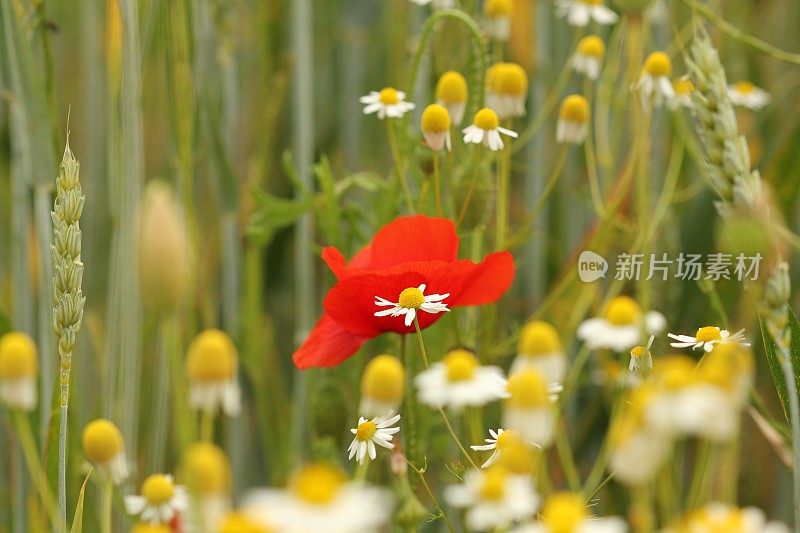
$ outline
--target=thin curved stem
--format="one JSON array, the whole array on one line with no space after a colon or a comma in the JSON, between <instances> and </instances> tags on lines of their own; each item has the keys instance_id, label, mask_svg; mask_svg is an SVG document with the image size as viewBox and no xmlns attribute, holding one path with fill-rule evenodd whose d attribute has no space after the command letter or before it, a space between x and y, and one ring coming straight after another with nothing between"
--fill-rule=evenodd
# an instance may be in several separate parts
<instances>
[{"instance_id":1,"label":"thin curved stem","mask_svg":"<svg viewBox=\"0 0 800 533\"><path fill-rule=\"evenodd\" d=\"M442 203L441 178L441 164L439 151L433 151L433 168L434 190L435 209L438 217L445 217Z\"/></svg>"},{"instance_id":2,"label":"thin curved stem","mask_svg":"<svg viewBox=\"0 0 800 533\"><path fill-rule=\"evenodd\" d=\"M15 409L12 413L13 419L28 469L34 484L43 504L44 510L53 525L59 524L60 519L54 498L47 480L47 476L41 463L29 419L25 413Z\"/></svg>"},{"instance_id":3,"label":"thin curved stem","mask_svg":"<svg viewBox=\"0 0 800 533\"><path fill-rule=\"evenodd\" d=\"M402 187L407 208L410 214L415 213L413 198L407 179L405 166L405 162L401 157L398 147L394 125L391 118L385 119L387 130L387 135L391 151L395 165L395 169L397 177L400 182Z\"/></svg>"},{"instance_id":4,"label":"thin curved stem","mask_svg":"<svg viewBox=\"0 0 800 533\"><path fill-rule=\"evenodd\" d=\"M465 216L475 191L480 170L480 166L483 149L480 147L476 147L473 163L473 172L469 187L455 222L455 225L458 229Z\"/></svg>"}]
</instances>

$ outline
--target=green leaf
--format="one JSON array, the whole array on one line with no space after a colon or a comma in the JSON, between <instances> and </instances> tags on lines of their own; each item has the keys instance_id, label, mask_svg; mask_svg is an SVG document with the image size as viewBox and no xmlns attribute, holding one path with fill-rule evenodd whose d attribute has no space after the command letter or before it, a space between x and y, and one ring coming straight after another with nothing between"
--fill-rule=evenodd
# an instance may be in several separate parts
<instances>
[{"instance_id":1,"label":"green leaf","mask_svg":"<svg viewBox=\"0 0 800 533\"><path fill-rule=\"evenodd\" d=\"M93 468L91 468L84 481L80 490L71 529L71 533L80 533L83 529L83 512L85 495L85 491L89 480L93 472Z\"/></svg>"},{"instance_id":2,"label":"green leaf","mask_svg":"<svg viewBox=\"0 0 800 533\"><path fill-rule=\"evenodd\" d=\"M312 196L297 200L282 198L257 190L252 190L258 209L251 219L247 234L255 239L263 246L271 242L276 232L295 223L315 206L316 198Z\"/></svg>"},{"instance_id":3,"label":"green leaf","mask_svg":"<svg viewBox=\"0 0 800 533\"><path fill-rule=\"evenodd\" d=\"M764 319L760 318L760 323L761 331L768 363L776 388L777 394L782 406L786 420L789 421L788 404L788 396L785 377L781 363L778 349L772 336L769 332ZM800 323L792 309L787 306L788 316L788 325L791 331L790 356L792 367L794 371L795 381L798 390L800 391Z\"/></svg>"},{"instance_id":4,"label":"green leaf","mask_svg":"<svg viewBox=\"0 0 800 533\"><path fill-rule=\"evenodd\" d=\"M335 189L335 182L329 160L323 156L320 163L314 166L314 171L320 184L322 195L323 204L318 217L320 227L328 244L341 248L341 232L340 228L341 218L341 207Z\"/></svg>"}]
</instances>

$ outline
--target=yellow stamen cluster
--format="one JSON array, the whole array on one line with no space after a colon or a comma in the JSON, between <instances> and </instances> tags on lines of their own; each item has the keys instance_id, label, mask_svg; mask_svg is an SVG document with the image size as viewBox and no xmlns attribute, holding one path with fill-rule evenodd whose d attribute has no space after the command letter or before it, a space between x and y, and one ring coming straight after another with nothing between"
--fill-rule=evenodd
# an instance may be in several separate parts
<instances>
[{"instance_id":1,"label":"yellow stamen cluster","mask_svg":"<svg viewBox=\"0 0 800 533\"><path fill-rule=\"evenodd\" d=\"M547 524L548 530L552 533L574 533L582 522L587 518L588 514L582 497L578 494L567 492L557 492L548 497L541 512L543 521Z\"/></svg>"},{"instance_id":2,"label":"yellow stamen cluster","mask_svg":"<svg viewBox=\"0 0 800 533\"><path fill-rule=\"evenodd\" d=\"M507 430L498 439L497 444L497 448L502 451L497 464L505 468L510 472L514 474L528 475L532 473L535 465L534 456L531 449L521 438L516 432Z\"/></svg>"},{"instance_id":3,"label":"yellow stamen cluster","mask_svg":"<svg viewBox=\"0 0 800 533\"><path fill-rule=\"evenodd\" d=\"M234 343L228 334L218 329L207 329L199 334L192 342L189 347L187 359L187 373L190 379L196 381L222 381L230 379L236 375L237 367L237 353Z\"/></svg>"},{"instance_id":4,"label":"yellow stamen cluster","mask_svg":"<svg viewBox=\"0 0 800 533\"><path fill-rule=\"evenodd\" d=\"M367 441L371 439L377 431L377 427L375 422L371 421L366 421L359 424L356 430L355 438L362 441Z\"/></svg>"},{"instance_id":5,"label":"yellow stamen cluster","mask_svg":"<svg viewBox=\"0 0 800 533\"><path fill-rule=\"evenodd\" d=\"M487 71L486 78L487 88L491 92L501 95L524 97L527 93L528 89L528 77L526 72L519 64L500 62L492 65Z\"/></svg>"},{"instance_id":6,"label":"yellow stamen cluster","mask_svg":"<svg viewBox=\"0 0 800 533\"><path fill-rule=\"evenodd\" d=\"M650 54L646 59L644 65L644 70L646 74L655 77L667 77L671 75L672 71L672 62L668 55L661 51L657 51Z\"/></svg>"},{"instance_id":7,"label":"yellow stamen cluster","mask_svg":"<svg viewBox=\"0 0 800 533\"><path fill-rule=\"evenodd\" d=\"M601 38L595 35L590 35L583 38L579 41L577 49L580 55L596 58L602 58L605 53L605 45Z\"/></svg>"},{"instance_id":8,"label":"yellow stamen cluster","mask_svg":"<svg viewBox=\"0 0 800 533\"><path fill-rule=\"evenodd\" d=\"M225 517L220 525L219 533L270 533L270 529L266 528L261 525L256 523L243 514L238 512L234 512L229 514Z\"/></svg>"},{"instance_id":9,"label":"yellow stamen cluster","mask_svg":"<svg viewBox=\"0 0 800 533\"><path fill-rule=\"evenodd\" d=\"M605 311L604 316L611 324L619 326L624 325L631 325L636 323L640 320L642 313L641 309L637 302L631 298L626 296L617 296L610 301Z\"/></svg>"},{"instance_id":10,"label":"yellow stamen cluster","mask_svg":"<svg viewBox=\"0 0 800 533\"><path fill-rule=\"evenodd\" d=\"M659 383L667 390L676 390L685 387L694 381L695 363L693 359L683 354L671 354L657 359L654 365L654 379Z\"/></svg>"},{"instance_id":11,"label":"yellow stamen cluster","mask_svg":"<svg viewBox=\"0 0 800 533\"><path fill-rule=\"evenodd\" d=\"M14 331L7 333L0 338L0 380L15 380L35 376L38 370L37 351L34 341L27 335L21 332Z\"/></svg>"},{"instance_id":12,"label":"yellow stamen cluster","mask_svg":"<svg viewBox=\"0 0 800 533\"><path fill-rule=\"evenodd\" d=\"M476 113L473 122L473 124L480 129L489 131L497 129L499 125L499 119L495 111L489 108L483 108Z\"/></svg>"},{"instance_id":13,"label":"yellow stamen cluster","mask_svg":"<svg viewBox=\"0 0 800 533\"><path fill-rule=\"evenodd\" d=\"M691 94L695 89L693 82L687 78L679 78L673 82L673 87L677 95L681 96Z\"/></svg>"},{"instance_id":14,"label":"yellow stamen cluster","mask_svg":"<svg viewBox=\"0 0 800 533\"><path fill-rule=\"evenodd\" d=\"M710 341L721 340L721 331L719 327L713 326L705 326L698 329L695 336L697 342L706 342Z\"/></svg>"},{"instance_id":15,"label":"yellow stamen cluster","mask_svg":"<svg viewBox=\"0 0 800 533\"><path fill-rule=\"evenodd\" d=\"M381 90L379 94L379 99L381 103L387 105L391 105L396 104L400 102L400 97L397 90L391 87L386 87Z\"/></svg>"},{"instance_id":16,"label":"yellow stamen cluster","mask_svg":"<svg viewBox=\"0 0 800 533\"><path fill-rule=\"evenodd\" d=\"M658 393L654 385L650 384L645 384L631 391L625 399L624 406L620 413L611 425L609 436L610 442L614 445L621 445L643 427L645 410L650 402Z\"/></svg>"},{"instance_id":17,"label":"yellow stamen cluster","mask_svg":"<svg viewBox=\"0 0 800 533\"><path fill-rule=\"evenodd\" d=\"M168 503L173 497L175 493L175 488L171 478L163 474L153 474L146 478L141 487L141 494L148 503L155 506Z\"/></svg>"},{"instance_id":18,"label":"yellow stamen cluster","mask_svg":"<svg viewBox=\"0 0 800 533\"><path fill-rule=\"evenodd\" d=\"M230 490L231 478L229 462L223 450L212 443L202 442L190 446L184 458L184 474L187 486L192 493L202 495L208 495L223 494Z\"/></svg>"},{"instance_id":19,"label":"yellow stamen cluster","mask_svg":"<svg viewBox=\"0 0 800 533\"><path fill-rule=\"evenodd\" d=\"M630 354L632 357L639 358L644 356L647 355L647 348L643 346L637 346L632 349L631 348Z\"/></svg>"},{"instance_id":20,"label":"yellow stamen cluster","mask_svg":"<svg viewBox=\"0 0 800 533\"><path fill-rule=\"evenodd\" d=\"M447 132L451 125L451 119L447 110L444 106L437 104L431 104L425 108L421 116L421 128L422 132L439 133Z\"/></svg>"},{"instance_id":21,"label":"yellow stamen cluster","mask_svg":"<svg viewBox=\"0 0 800 533\"><path fill-rule=\"evenodd\" d=\"M737 343L724 343L715 346L714 350L706 355L698 365L696 373L697 379L703 382L712 384L732 392L740 382L752 374L754 365L753 355L751 350Z\"/></svg>"},{"instance_id":22,"label":"yellow stamen cluster","mask_svg":"<svg viewBox=\"0 0 800 533\"><path fill-rule=\"evenodd\" d=\"M419 309L425 301L423 292L418 288L412 286L401 291L398 300L398 305L403 308L410 309Z\"/></svg>"},{"instance_id":23,"label":"yellow stamen cluster","mask_svg":"<svg viewBox=\"0 0 800 533\"><path fill-rule=\"evenodd\" d=\"M442 360L445 367L448 381L453 382L464 381L472 379L479 364L478 358L471 352L465 349L453 349L446 354Z\"/></svg>"},{"instance_id":24,"label":"yellow stamen cluster","mask_svg":"<svg viewBox=\"0 0 800 533\"><path fill-rule=\"evenodd\" d=\"M455 71L447 71L438 80L435 92L435 96L438 101L448 104L462 103L467 101L468 93L467 83L463 75Z\"/></svg>"},{"instance_id":25,"label":"yellow stamen cluster","mask_svg":"<svg viewBox=\"0 0 800 533\"><path fill-rule=\"evenodd\" d=\"M405 386L405 371L399 359L391 355L383 354L375 357L366 365L361 382L361 395L383 402L396 402L402 399Z\"/></svg>"},{"instance_id":26,"label":"yellow stamen cluster","mask_svg":"<svg viewBox=\"0 0 800 533\"><path fill-rule=\"evenodd\" d=\"M531 368L513 374L509 379L507 387L508 391L511 395L507 401L509 406L525 409L540 408L548 406L550 401L547 384L540 372Z\"/></svg>"},{"instance_id":27,"label":"yellow stamen cluster","mask_svg":"<svg viewBox=\"0 0 800 533\"><path fill-rule=\"evenodd\" d=\"M293 474L289 482L289 489L296 497L309 504L316 505L324 505L330 503L338 495L339 491L346 481L346 476L339 468L327 463L312 463L302 467Z\"/></svg>"},{"instance_id":28,"label":"yellow stamen cluster","mask_svg":"<svg viewBox=\"0 0 800 533\"><path fill-rule=\"evenodd\" d=\"M497 465L493 465L484 471L483 478L480 485L479 491L481 499L492 502L496 502L502 500L506 492L506 485L509 473L504 467Z\"/></svg>"},{"instance_id":29,"label":"yellow stamen cluster","mask_svg":"<svg viewBox=\"0 0 800 533\"><path fill-rule=\"evenodd\" d=\"M589 104L585 97L578 95L568 95L563 101L560 109L559 116L561 119L569 122L578 123L582 124L587 122L589 118Z\"/></svg>"},{"instance_id":30,"label":"yellow stamen cluster","mask_svg":"<svg viewBox=\"0 0 800 533\"><path fill-rule=\"evenodd\" d=\"M169 525L165 524L138 523L129 531L132 533L172 533L172 529Z\"/></svg>"},{"instance_id":31,"label":"yellow stamen cluster","mask_svg":"<svg viewBox=\"0 0 800 533\"><path fill-rule=\"evenodd\" d=\"M518 345L518 353L528 356L545 355L556 353L560 353L563 351L560 339L557 330L550 324L544 321L535 320L527 323L523 328L520 334L520 339Z\"/></svg>"},{"instance_id":32,"label":"yellow stamen cluster","mask_svg":"<svg viewBox=\"0 0 800 533\"><path fill-rule=\"evenodd\" d=\"M107 463L122 452L123 444L122 436L116 425L108 420L102 419L98 419L91 422L85 426L82 437L82 444L84 453L89 461L97 465L103 465Z\"/></svg>"},{"instance_id":33,"label":"yellow stamen cluster","mask_svg":"<svg viewBox=\"0 0 800 533\"><path fill-rule=\"evenodd\" d=\"M746 81L740 81L735 83L733 87L736 91L742 94L749 94L755 91L755 86L753 83Z\"/></svg>"},{"instance_id":34,"label":"yellow stamen cluster","mask_svg":"<svg viewBox=\"0 0 800 533\"><path fill-rule=\"evenodd\" d=\"M513 0L486 0L483 9L484 15L488 18L510 17L514 11L514 4Z\"/></svg>"}]
</instances>

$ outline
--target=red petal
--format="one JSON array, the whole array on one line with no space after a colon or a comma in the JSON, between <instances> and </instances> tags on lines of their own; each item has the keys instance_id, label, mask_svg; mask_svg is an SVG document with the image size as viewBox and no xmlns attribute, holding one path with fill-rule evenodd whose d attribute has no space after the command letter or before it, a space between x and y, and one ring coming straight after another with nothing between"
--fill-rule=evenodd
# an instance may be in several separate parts
<instances>
[{"instance_id":1,"label":"red petal","mask_svg":"<svg viewBox=\"0 0 800 533\"><path fill-rule=\"evenodd\" d=\"M310 367L328 367L337 365L357 352L363 343L369 340L369 336L357 336L344 329L334 320L326 314L324 314L304 342L293 355L293 360L296 366L301 369L306 369Z\"/></svg>"},{"instance_id":2,"label":"red petal","mask_svg":"<svg viewBox=\"0 0 800 533\"><path fill-rule=\"evenodd\" d=\"M336 247L324 247L322 253L322 258L326 263L330 269L337 278L341 277L347 273L347 268L344 256L342 254Z\"/></svg>"},{"instance_id":3,"label":"red petal","mask_svg":"<svg viewBox=\"0 0 800 533\"><path fill-rule=\"evenodd\" d=\"M505 251L491 254L485 257L483 262L477 265L473 271L469 280L464 282L464 289L452 305L456 306L473 305L482 305L496 301L511 287L515 274L515 267L513 257L509 252Z\"/></svg>"}]
</instances>

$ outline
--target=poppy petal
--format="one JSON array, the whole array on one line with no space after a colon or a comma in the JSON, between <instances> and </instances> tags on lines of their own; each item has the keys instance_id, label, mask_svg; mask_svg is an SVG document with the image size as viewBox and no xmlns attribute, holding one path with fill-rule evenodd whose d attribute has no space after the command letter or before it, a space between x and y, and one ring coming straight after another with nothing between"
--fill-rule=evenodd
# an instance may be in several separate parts
<instances>
[{"instance_id":1,"label":"poppy petal","mask_svg":"<svg viewBox=\"0 0 800 533\"><path fill-rule=\"evenodd\" d=\"M464 281L464 289L458 297L450 305L456 306L473 305L481 305L496 301L511 287L515 274L515 267L513 257L508 251L491 253L479 264L473 269L468 280Z\"/></svg>"},{"instance_id":2,"label":"poppy petal","mask_svg":"<svg viewBox=\"0 0 800 533\"><path fill-rule=\"evenodd\" d=\"M298 368L305 369L312 367L329 367L337 365L357 352L363 343L369 340L370 336L360 336L350 333L325 313L315 326L301 346L293 353L293 361Z\"/></svg>"},{"instance_id":3,"label":"poppy petal","mask_svg":"<svg viewBox=\"0 0 800 533\"><path fill-rule=\"evenodd\" d=\"M347 267L345 259L341 252L336 247L324 247L322 251L322 258L326 263L337 279L347 274Z\"/></svg>"}]
</instances>

